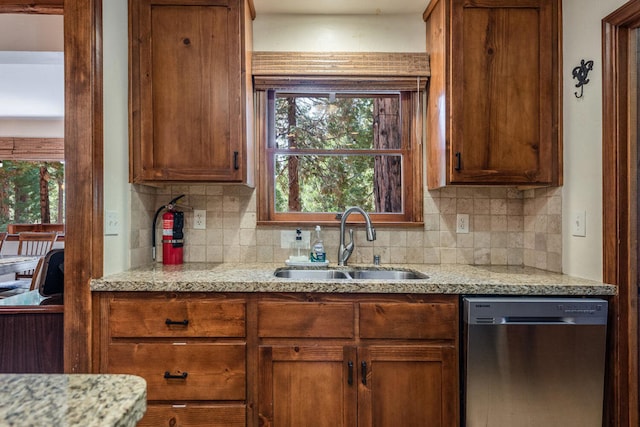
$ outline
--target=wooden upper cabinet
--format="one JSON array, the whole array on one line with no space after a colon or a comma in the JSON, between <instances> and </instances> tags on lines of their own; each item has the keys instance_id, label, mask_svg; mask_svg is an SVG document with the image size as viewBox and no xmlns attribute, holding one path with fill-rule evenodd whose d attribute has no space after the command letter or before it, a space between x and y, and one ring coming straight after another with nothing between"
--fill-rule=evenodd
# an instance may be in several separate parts
<instances>
[{"instance_id":1,"label":"wooden upper cabinet","mask_svg":"<svg viewBox=\"0 0 640 427\"><path fill-rule=\"evenodd\" d=\"M424 15L427 26L427 48L430 53L431 77L427 112L428 128L428 188L436 188L452 184L488 184L525 186L560 185L562 177L560 66L560 0L432 0Z\"/></svg>"},{"instance_id":2,"label":"wooden upper cabinet","mask_svg":"<svg viewBox=\"0 0 640 427\"><path fill-rule=\"evenodd\" d=\"M134 183L160 181L203 181L242 182L251 184L252 179L251 149L246 145L252 141L249 124L251 107L247 91L251 91L246 55L245 34L249 25L245 21L245 4L240 0L178 0L169 2L160 0L130 0L130 81L131 115L130 180Z\"/></svg>"}]
</instances>

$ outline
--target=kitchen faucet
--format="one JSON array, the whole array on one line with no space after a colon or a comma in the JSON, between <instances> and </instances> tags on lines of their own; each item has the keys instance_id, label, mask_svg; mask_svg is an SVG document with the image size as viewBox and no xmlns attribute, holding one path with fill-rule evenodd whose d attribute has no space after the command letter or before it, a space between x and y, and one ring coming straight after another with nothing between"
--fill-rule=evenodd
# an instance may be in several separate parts
<instances>
[{"instance_id":1,"label":"kitchen faucet","mask_svg":"<svg viewBox=\"0 0 640 427\"><path fill-rule=\"evenodd\" d=\"M376 238L376 233L369 216L362 208L356 206L347 208L341 216L340 233L340 242L338 252L338 266L345 266L355 247L353 236L353 229L349 229L350 241L346 246L345 244L345 231L346 221L349 215L354 212L358 212L364 217L366 224L366 235L367 241L374 241Z\"/></svg>"}]
</instances>

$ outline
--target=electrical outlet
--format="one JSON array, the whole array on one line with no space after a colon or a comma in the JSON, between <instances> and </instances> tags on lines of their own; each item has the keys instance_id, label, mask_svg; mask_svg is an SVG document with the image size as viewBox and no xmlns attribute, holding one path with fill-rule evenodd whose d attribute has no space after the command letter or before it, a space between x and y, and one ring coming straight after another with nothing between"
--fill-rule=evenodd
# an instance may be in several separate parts
<instances>
[{"instance_id":1,"label":"electrical outlet","mask_svg":"<svg viewBox=\"0 0 640 427\"><path fill-rule=\"evenodd\" d=\"M578 211L574 211L571 218L571 231L573 236L584 237L586 236L586 213L583 209Z\"/></svg>"},{"instance_id":2,"label":"electrical outlet","mask_svg":"<svg viewBox=\"0 0 640 427\"><path fill-rule=\"evenodd\" d=\"M206 210L200 210L194 209L194 215L193 228L196 229L206 229Z\"/></svg>"},{"instance_id":3,"label":"electrical outlet","mask_svg":"<svg viewBox=\"0 0 640 427\"><path fill-rule=\"evenodd\" d=\"M457 214L456 221L456 232L464 234L469 233L469 214Z\"/></svg>"},{"instance_id":4,"label":"electrical outlet","mask_svg":"<svg viewBox=\"0 0 640 427\"><path fill-rule=\"evenodd\" d=\"M119 216L117 211L107 210L105 213L105 224L104 235L118 235L120 226Z\"/></svg>"}]
</instances>

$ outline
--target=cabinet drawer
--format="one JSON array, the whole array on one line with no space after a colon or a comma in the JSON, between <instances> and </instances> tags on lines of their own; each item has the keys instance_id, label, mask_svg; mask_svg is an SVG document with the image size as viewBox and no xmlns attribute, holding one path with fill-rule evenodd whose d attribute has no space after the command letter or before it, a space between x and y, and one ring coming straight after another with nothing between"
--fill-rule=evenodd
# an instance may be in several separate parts
<instances>
[{"instance_id":1,"label":"cabinet drawer","mask_svg":"<svg viewBox=\"0 0 640 427\"><path fill-rule=\"evenodd\" d=\"M155 343L118 343L109 345L108 351L107 372L114 373L134 374L143 377L147 382L147 400L245 400L246 359L244 343L209 343L187 344ZM164 378L166 373L179 378ZM179 377L186 374L184 378Z\"/></svg>"},{"instance_id":2,"label":"cabinet drawer","mask_svg":"<svg viewBox=\"0 0 640 427\"><path fill-rule=\"evenodd\" d=\"M159 300L133 299L111 299L109 306L109 325L111 337L245 337L245 315L246 305L244 301L220 301L196 299L192 300Z\"/></svg>"},{"instance_id":3,"label":"cabinet drawer","mask_svg":"<svg viewBox=\"0 0 640 427\"><path fill-rule=\"evenodd\" d=\"M306 337L321 338L354 338L354 305L350 303L286 302L263 302L258 304L258 337L285 337L302 338Z\"/></svg>"},{"instance_id":4,"label":"cabinet drawer","mask_svg":"<svg viewBox=\"0 0 640 427\"><path fill-rule=\"evenodd\" d=\"M360 303L360 338L396 339L455 339L457 330L457 312L455 303Z\"/></svg>"},{"instance_id":5,"label":"cabinet drawer","mask_svg":"<svg viewBox=\"0 0 640 427\"><path fill-rule=\"evenodd\" d=\"M246 405L178 405L156 404L148 404L144 418L136 425L139 427L154 427L165 426L169 427L173 426L180 427L245 427L246 423Z\"/></svg>"}]
</instances>

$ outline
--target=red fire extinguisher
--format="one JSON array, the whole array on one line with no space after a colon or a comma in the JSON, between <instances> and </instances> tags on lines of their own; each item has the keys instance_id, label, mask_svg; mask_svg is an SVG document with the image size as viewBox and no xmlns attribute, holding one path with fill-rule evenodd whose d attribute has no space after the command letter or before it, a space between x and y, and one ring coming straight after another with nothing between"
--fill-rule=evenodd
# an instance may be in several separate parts
<instances>
[{"instance_id":1,"label":"red fire extinguisher","mask_svg":"<svg viewBox=\"0 0 640 427\"><path fill-rule=\"evenodd\" d=\"M156 257L155 238L155 226L158 215L163 210L167 210L162 216L162 233L163 255L163 264L168 265L183 264L183 258L184 234L183 232L184 220L184 212L176 210L176 203L178 199L184 197L184 194L173 199L166 205L160 207L155 214L153 228L153 239L152 246L154 261Z\"/></svg>"}]
</instances>

